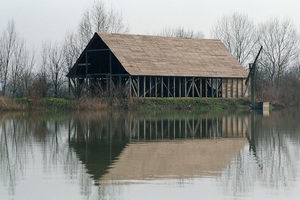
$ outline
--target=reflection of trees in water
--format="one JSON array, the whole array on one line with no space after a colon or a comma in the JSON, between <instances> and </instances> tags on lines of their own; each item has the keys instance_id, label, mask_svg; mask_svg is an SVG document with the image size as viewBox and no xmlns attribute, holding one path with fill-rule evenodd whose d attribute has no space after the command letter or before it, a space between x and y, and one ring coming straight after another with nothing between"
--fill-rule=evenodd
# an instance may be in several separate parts
<instances>
[{"instance_id":1,"label":"reflection of trees in water","mask_svg":"<svg viewBox=\"0 0 300 200\"><path fill-rule=\"evenodd\" d=\"M253 123L249 145L249 151L245 150L238 155L229 167L227 167L222 179L227 192L237 194L241 192L243 193L250 190L255 184L260 183L264 186L272 188L287 187L291 186L292 182L296 175L298 168L297 163L299 160L298 156L300 151L299 144L299 134L300 126L299 119L300 117L299 110L284 110L273 112L269 117L264 117L260 115L255 115L251 118Z\"/></svg>"},{"instance_id":2,"label":"reflection of trees in water","mask_svg":"<svg viewBox=\"0 0 300 200\"><path fill-rule=\"evenodd\" d=\"M69 167L68 162L77 161L76 154L69 149L63 133L66 129L66 121L61 119L58 120L54 118L42 118L38 115L22 114L14 113L16 114L0 115L0 168L1 178L4 184L8 186L8 192L11 196L15 194L16 181L21 180L26 173L26 168L35 167L34 163L38 162L42 154L44 172L48 174L53 172L51 172L58 163L63 164L67 173L71 173L74 171L73 167Z\"/></svg>"},{"instance_id":3,"label":"reflection of trees in water","mask_svg":"<svg viewBox=\"0 0 300 200\"><path fill-rule=\"evenodd\" d=\"M15 194L15 185L18 178L24 174L24 166L29 160L34 159L32 146L27 146L26 143L32 143L32 139L29 135L28 129L26 129L27 125L26 120L21 120L17 122L11 118L9 119L5 119L1 118L0 121L0 172L4 182L8 185L9 194Z\"/></svg>"},{"instance_id":4,"label":"reflection of trees in water","mask_svg":"<svg viewBox=\"0 0 300 200\"><path fill-rule=\"evenodd\" d=\"M92 195L97 184L97 196L102 197L116 197L120 196L122 187L118 185L112 186L101 186L101 176L105 174L129 142L136 141L141 141L145 142L189 138L187 139L200 138L233 137L245 137L248 125L248 116L242 115L218 115L212 116L208 114L201 115L188 113L171 115L148 115L142 116L130 113L121 113L95 113L91 115L82 114L69 116L48 116L32 115L28 114L24 115L20 114L15 116L4 116L0 117L0 169L1 177L4 177L4 185L9 185L10 194L14 194L16 185L16 181L20 180L26 172L27 166L33 166L42 160L43 171L48 176L52 174L56 174L62 165L66 178L80 182L81 194L87 197Z\"/></svg>"}]
</instances>

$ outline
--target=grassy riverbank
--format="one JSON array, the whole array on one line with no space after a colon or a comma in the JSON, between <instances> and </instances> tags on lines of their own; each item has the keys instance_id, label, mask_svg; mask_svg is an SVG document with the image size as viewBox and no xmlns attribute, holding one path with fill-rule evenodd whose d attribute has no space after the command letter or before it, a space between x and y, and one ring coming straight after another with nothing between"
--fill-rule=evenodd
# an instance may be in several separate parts
<instances>
[{"instance_id":1,"label":"grassy riverbank","mask_svg":"<svg viewBox=\"0 0 300 200\"><path fill-rule=\"evenodd\" d=\"M214 98L182 98L178 99L170 98L160 98L154 99L136 99L132 100L129 104L129 109L136 109L140 111L145 111L156 110L160 111L181 110L206 111L219 110L250 110L250 103L248 99L224 99L218 98L220 99Z\"/></svg>"},{"instance_id":2,"label":"grassy riverbank","mask_svg":"<svg viewBox=\"0 0 300 200\"><path fill-rule=\"evenodd\" d=\"M161 111L184 110L191 111L189 110L198 111L223 110L250 110L250 104L249 100L245 99L230 99L202 98L182 98L178 99L172 98L137 98L135 99L119 100L115 100L111 103L113 109L120 109L140 111ZM24 98L14 99L0 98L0 110L5 111L93 111L108 110L110 106L109 107L109 102L102 99L97 98L93 98L75 99L71 100L56 98L46 98L36 99Z\"/></svg>"}]
</instances>

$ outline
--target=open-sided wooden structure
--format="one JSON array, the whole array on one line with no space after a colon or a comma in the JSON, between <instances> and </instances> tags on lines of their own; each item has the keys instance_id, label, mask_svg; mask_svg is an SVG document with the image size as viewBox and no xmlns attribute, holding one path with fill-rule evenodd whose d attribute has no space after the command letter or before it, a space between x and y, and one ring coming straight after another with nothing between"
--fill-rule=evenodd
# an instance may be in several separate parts
<instances>
[{"instance_id":1,"label":"open-sided wooden structure","mask_svg":"<svg viewBox=\"0 0 300 200\"><path fill-rule=\"evenodd\" d=\"M229 53L221 41L209 39L194 39L154 36L119 34L95 33L95 34L74 65L70 70L68 74L70 88L77 97L84 93L91 95L98 93L99 95L133 97L218 97L233 98L248 97L248 91L244 81L248 75L246 71L238 62L233 55Z\"/></svg>"}]
</instances>

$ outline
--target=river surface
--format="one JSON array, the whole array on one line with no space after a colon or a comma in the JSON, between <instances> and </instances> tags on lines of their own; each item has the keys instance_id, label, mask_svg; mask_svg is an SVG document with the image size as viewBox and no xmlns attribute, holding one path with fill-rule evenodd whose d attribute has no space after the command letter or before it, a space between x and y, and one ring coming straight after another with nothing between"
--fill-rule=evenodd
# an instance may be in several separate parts
<instances>
[{"instance_id":1,"label":"river surface","mask_svg":"<svg viewBox=\"0 0 300 200\"><path fill-rule=\"evenodd\" d=\"M239 199L300 199L300 109L285 109L268 113L253 112L237 113L220 112L206 113L183 112L169 113L150 113L144 114L120 112L47 114L27 113L12 113L0 114L0 200L55 200L120 199L138 200L143 199Z\"/></svg>"}]
</instances>

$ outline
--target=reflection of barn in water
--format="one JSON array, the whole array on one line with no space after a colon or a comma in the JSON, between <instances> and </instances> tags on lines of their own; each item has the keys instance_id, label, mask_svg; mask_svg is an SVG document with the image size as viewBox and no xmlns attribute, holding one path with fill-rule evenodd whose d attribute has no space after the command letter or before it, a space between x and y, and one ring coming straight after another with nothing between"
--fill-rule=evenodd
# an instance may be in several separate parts
<instances>
[{"instance_id":1,"label":"reflection of barn in water","mask_svg":"<svg viewBox=\"0 0 300 200\"><path fill-rule=\"evenodd\" d=\"M239 116L235 115L229 116L212 117L204 115L169 117L144 117L129 115L123 116L109 115L103 114L87 120L75 120L70 121L70 145L76 152L79 158L85 165L89 174L91 174L95 180L104 179L118 179L117 176L123 176L131 179L125 175L119 175L117 169L129 161L131 156L141 160L141 163L128 162L126 165L131 167L145 165L144 170L140 170L138 176L132 178L141 178L150 174L155 175L155 170L157 176L171 175L173 172L179 176L184 175L193 175L183 171L187 169L192 173L199 176L204 175L209 169L213 171L219 171L228 164L234 156L247 142L246 137L249 133L248 116L244 115ZM156 162L155 156L155 152L168 152L173 155L178 155L174 157L162 158L165 162L166 169L159 171L162 166ZM184 170L180 167L172 168L176 159L180 159L185 163ZM147 160L152 156L153 160ZM114 169L109 169L112 165ZM141 158L147 158L145 161ZM142 146L140 142L144 142Z\"/></svg>"}]
</instances>

